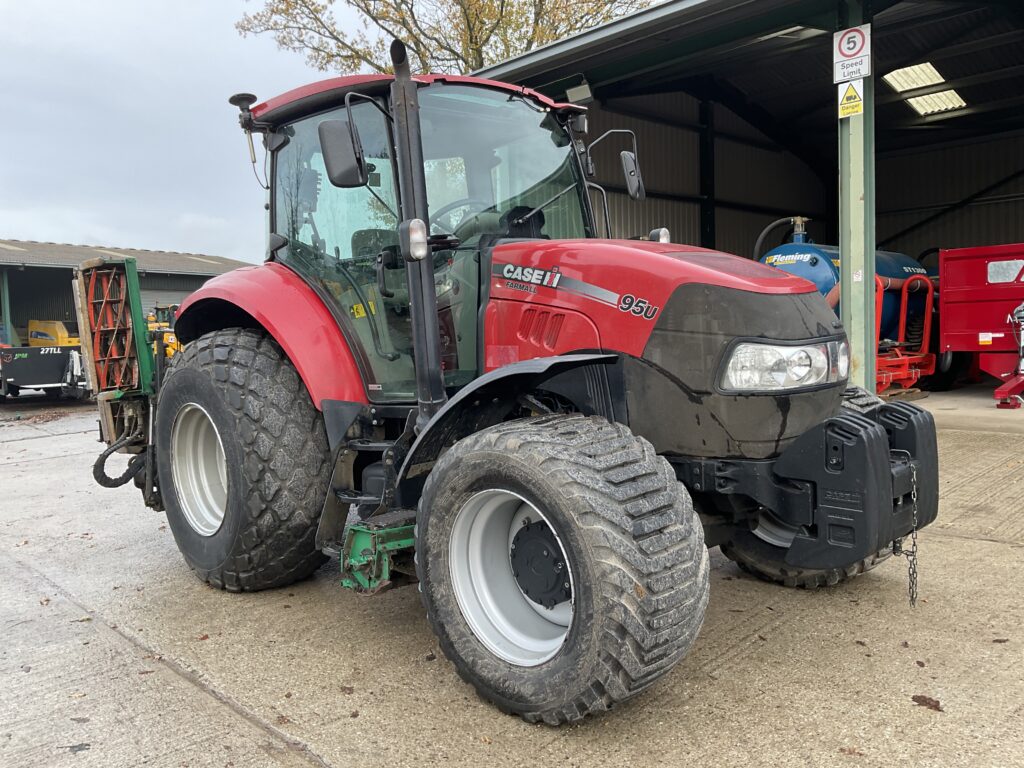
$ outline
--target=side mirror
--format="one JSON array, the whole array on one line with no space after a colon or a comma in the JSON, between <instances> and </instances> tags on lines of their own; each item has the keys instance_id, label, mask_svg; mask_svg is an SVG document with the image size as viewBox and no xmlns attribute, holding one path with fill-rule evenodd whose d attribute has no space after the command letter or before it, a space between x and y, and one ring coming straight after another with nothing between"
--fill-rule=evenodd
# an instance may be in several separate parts
<instances>
[{"instance_id":1,"label":"side mirror","mask_svg":"<svg viewBox=\"0 0 1024 768\"><path fill-rule=\"evenodd\" d=\"M645 190L636 156L633 152L627 151L621 151L620 156L629 196L634 200L641 200L645 199Z\"/></svg>"},{"instance_id":2,"label":"side mirror","mask_svg":"<svg viewBox=\"0 0 1024 768\"><path fill-rule=\"evenodd\" d=\"M347 119L323 120L318 127L319 138L327 175L332 185L341 188L354 188L366 185L368 180L368 172L357 130Z\"/></svg>"}]
</instances>

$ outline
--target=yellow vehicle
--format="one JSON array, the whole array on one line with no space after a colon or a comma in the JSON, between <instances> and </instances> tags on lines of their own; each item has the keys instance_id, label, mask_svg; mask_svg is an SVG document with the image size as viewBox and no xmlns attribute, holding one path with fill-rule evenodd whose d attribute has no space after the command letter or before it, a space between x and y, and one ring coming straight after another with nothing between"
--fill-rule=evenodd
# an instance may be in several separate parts
<instances>
[{"instance_id":1,"label":"yellow vehicle","mask_svg":"<svg viewBox=\"0 0 1024 768\"><path fill-rule=\"evenodd\" d=\"M51 347L58 346L63 347L72 346L76 347L80 345L77 323L52 320L45 321L41 320L30 320L28 324L28 347Z\"/></svg>"},{"instance_id":2,"label":"yellow vehicle","mask_svg":"<svg viewBox=\"0 0 1024 768\"><path fill-rule=\"evenodd\" d=\"M172 327L174 315L178 309L178 305L172 305L165 307L157 306L148 314L146 319L148 329L154 339L154 353L158 351L155 331L163 330L162 338L166 357L169 359L181 350L181 345L178 341Z\"/></svg>"}]
</instances>

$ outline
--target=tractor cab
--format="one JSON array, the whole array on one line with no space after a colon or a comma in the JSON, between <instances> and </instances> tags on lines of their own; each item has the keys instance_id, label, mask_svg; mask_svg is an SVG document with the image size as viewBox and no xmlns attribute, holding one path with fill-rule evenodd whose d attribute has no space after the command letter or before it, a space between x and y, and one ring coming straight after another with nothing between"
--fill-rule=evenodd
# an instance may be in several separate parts
<instances>
[{"instance_id":1,"label":"tractor cab","mask_svg":"<svg viewBox=\"0 0 1024 768\"><path fill-rule=\"evenodd\" d=\"M486 302L488 253L496 244L518 240L562 240L597 237L585 169L590 155L583 142L586 122L579 107L554 102L531 92L467 78L437 78L417 83L419 137L409 137L422 153L420 165L425 195L424 233L429 251L429 268L422 278L432 283L437 310L440 364L445 390L452 391L475 379L481 368L480 306ZM415 218L403 209L394 100L387 80L350 87L342 77L337 88L327 88L334 106L297 115L294 109L254 108L249 125L265 130L265 143L271 154L269 226L272 258L301 275L334 310L354 349L371 395L380 402L416 401L415 338L410 301L410 282L399 234L403 221ZM627 154L633 188L641 189L634 151Z\"/></svg>"}]
</instances>

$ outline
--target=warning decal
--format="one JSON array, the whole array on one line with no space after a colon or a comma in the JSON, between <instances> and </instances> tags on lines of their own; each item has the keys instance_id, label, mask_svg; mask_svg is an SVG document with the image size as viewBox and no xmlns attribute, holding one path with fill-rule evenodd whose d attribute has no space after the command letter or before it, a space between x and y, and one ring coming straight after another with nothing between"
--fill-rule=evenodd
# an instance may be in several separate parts
<instances>
[{"instance_id":1,"label":"warning decal","mask_svg":"<svg viewBox=\"0 0 1024 768\"><path fill-rule=\"evenodd\" d=\"M838 84L838 117L841 119L863 114L864 109L863 94L864 83L863 79Z\"/></svg>"}]
</instances>

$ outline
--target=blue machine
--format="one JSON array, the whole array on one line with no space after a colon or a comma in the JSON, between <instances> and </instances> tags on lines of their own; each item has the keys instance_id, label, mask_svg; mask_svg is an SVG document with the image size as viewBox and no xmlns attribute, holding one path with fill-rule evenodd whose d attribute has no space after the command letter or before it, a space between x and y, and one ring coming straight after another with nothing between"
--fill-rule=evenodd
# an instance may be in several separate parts
<instances>
[{"instance_id":1,"label":"blue machine","mask_svg":"<svg viewBox=\"0 0 1024 768\"><path fill-rule=\"evenodd\" d=\"M762 262L813 282L824 296L840 281L840 252L837 246L816 244L811 241L799 225L793 235L793 241L772 249L761 258ZM918 274L927 276L927 270L911 257L901 253L879 250L875 253L876 273L881 277L905 279ZM898 333L900 296L898 291L886 291L884 295L881 329L881 339L895 339ZM908 325L923 313L925 304L922 293L911 296L908 305Z\"/></svg>"}]
</instances>

